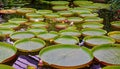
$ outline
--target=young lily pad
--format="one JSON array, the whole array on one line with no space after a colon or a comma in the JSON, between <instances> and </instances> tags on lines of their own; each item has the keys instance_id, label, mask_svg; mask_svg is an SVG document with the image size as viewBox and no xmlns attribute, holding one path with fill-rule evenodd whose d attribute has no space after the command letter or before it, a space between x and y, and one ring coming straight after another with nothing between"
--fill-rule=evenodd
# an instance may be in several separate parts
<instances>
[{"instance_id":1,"label":"young lily pad","mask_svg":"<svg viewBox=\"0 0 120 69\"><path fill-rule=\"evenodd\" d=\"M77 30L62 30L58 33L60 33L60 35L67 35L80 37L81 35L81 33Z\"/></svg>"},{"instance_id":2,"label":"young lily pad","mask_svg":"<svg viewBox=\"0 0 120 69\"><path fill-rule=\"evenodd\" d=\"M11 60L11 58L12 60L15 55L17 51L17 49L13 46L10 44L2 42L0 42L0 56L1 54L0 59L0 63L3 63ZM0 65L0 67L1 67L1 66Z\"/></svg>"},{"instance_id":3,"label":"young lily pad","mask_svg":"<svg viewBox=\"0 0 120 69\"><path fill-rule=\"evenodd\" d=\"M85 36L101 36L106 34L108 32L102 29L95 29L89 28L85 28L81 30L82 35Z\"/></svg>"},{"instance_id":4,"label":"young lily pad","mask_svg":"<svg viewBox=\"0 0 120 69\"><path fill-rule=\"evenodd\" d=\"M97 46L92 49L94 50L92 50L95 57L97 59L104 65L120 65L120 44L106 44L98 46Z\"/></svg>"},{"instance_id":5,"label":"young lily pad","mask_svg":"<svg viewBox=\"0 0 120 69\"><path fill-rule=\"evenodd\" d=\"M120 69L120 66L105 66L107 67L103 67L102 69Z\"/></svg>"},{"instance_id":6,"label":"young lily pad","mask_svg":"<svg viewBox=\"0 0 120 69\"><path fill-rule=\"evenodd\" d=\"M27 22L29 20L22 18L11 18L13 19L9 19L8 22L12 23L16 23L19 24Z\"/></svg>"},{"instance_id":7,"label":"young lily pad","mask_svg":"<svg viewBox=\"0 0 120 69\"><path fill-rule=\"evenodd\" d=\"M49 65L59 69L68 69L66 68L75 69L85 67L85 66L90 64L93 59L93 55L90 50L84 47L80 47L76 45L62 44L57 44L59 45L55 45L47 47L41 50L39 54L40 58L45 62L49 64Z\"/></svg>"},{"instance_id":8,"label":"young lily pad","mask_svg":"<svg viewBox=\"0 0 120 69\"><path fill-rule=\"evenodd\" d=\"M85 17L84 20L86 22L98 22L102 23L103 22L103 18L97 17Z\"/></svg>"},{"instance_id":9,"label":"young lily pad","mask_svg":"<svg viewBox=\"0 0 120 69\"><path fill-rule=\"evenodd\" d=\"M6 65L2 64L0 64L0 69L16 69L11 66Z\"/></svg>"},{"instance_id":10,"label":"young lily pad","mask_svg":"<svg viewBox=\"0 0 120 69\"><path fill-rule=\"evenodd\" d=\"M38 13L27 13L26 16L28 18L37 18L42 17L44 16Z\"/></svg>"},{"instance_id":11,"label":"young lily pad","mask_svg":"<svg viewBox=\"0 0 120 69\"><path fill-rule=\"evenodd\" d=\"M54 31L50 31L52 32L42 32L38 33L37 37L41 38L45 40L49 40L54 38L58 36L58 33Z\"/></svg>"},{"instance_id":12,"label":"young lily pad","mask_svg":"<svg viewBox=\"0 0 120 69\"><path fill-rule=\"evenodd\" d=\"M38 38L34 38L30 39L22 39L15 42L14 45L19 51L26 52L33 52L38 51L45 46L46 43L42 40Z\"/></svg>"},{"instance_id":13,"label":"young lily pad","mask_svg":"<svg viewBox=\"0 0 120 69\"><path fill-rule=\"evenodd\" d=\"M79 43L79 39L77 37L73 36L63 35L65 36L61 36L54 39L54 42L58 44L75 44Z\"/></svg>"},{"instance_id":14,"label":"young lily pad","mask_svg":"<svg viewBox=\"0 0 120 69\"><path fill-rule=\"evenodd\" d=\"M70 22L79 23L83 21L83 19L79 17L69 17L67 20Z\"/></svg>"},{"instance_id":15,"label":"young lily pad","mask_svg":"<svg viewBox=\"0 0 120 69\"><path fill-rule=\"evenodd\" d=\"M68 5L70 3L67 1L51 1L50 4L52 5L56 5L60 6L61 5Z\"/></svg>"},{"instance_id":16,"label":"young lily pad","mask_svg":"<svg viewBox=\"0 0 120 69\"><path fill-rule=\"evenodd\" d=\"M104 25L100 23L96 22L91 22L93 23L89 22L85 22L87 23L83 23L82 26L81 24L82 28L96 28L94 29L101 28L102 29Z\"/></svg>"},{"instance_id":17,"label":"young lily pad","mask_svg":"<svg viewBox=\"0 0 120 69\"><path fill-rule=\"evenodd\" d=\"M32 13L33 13L37 10L33 8L20 8L16 10L18 11L17 12L21 14Z\"/></svg>"},{"instance_id":18,"label":"young lily pad","mask_svg":"<svg viewBox=\"0 0 120 69\"><path fill-rule=\"evenodd\" d=\"M105 36L88 36L83 39L86 45L91 46L95 46L105 44L114 44L115 42L115 40L109 37Z\"/></svg>"},{"instance_id":19,"label":"young lily pad","mask_svg":"<svg viewBox=\"0 0 120 69\"><path fill-rule=\"evenodd\" d=\"M10 35L10 38L14 40L17 40L27 38L31 38L35 37L35 34L32 32L27 31L24 31L20 32L15 32Z\"/></svg>"},{"instance_id":20,"label":"young lily pad","mask_svg":"<svg viewBox=\"0 0 120 69\"><path fill-rule=\"evenodd\" d=\"M56 11L61 11L68 10L70 8L67 6L53 6L52 9Z\"/></svg>"},{"instance_id":21,"label":"young lily pad","mask_svg":"<svg viewBox=\"0 0 120 69\"><path fill-rule=\"evenodd\" d=\"M52 10L39 10L35 12L38 13L42 15L47 14L53 13Z\"/></svg>"},{"instance_id":22,"label":"young lily pad","mask_svg":"<svg viewBox=\"0 0 120 69\"><path fill-rule=\"evenodd\" d=\"M120 31L112 31L108 33L108 36L116 40L116 42L120 43Z\"/></svg>"}]
</instances>

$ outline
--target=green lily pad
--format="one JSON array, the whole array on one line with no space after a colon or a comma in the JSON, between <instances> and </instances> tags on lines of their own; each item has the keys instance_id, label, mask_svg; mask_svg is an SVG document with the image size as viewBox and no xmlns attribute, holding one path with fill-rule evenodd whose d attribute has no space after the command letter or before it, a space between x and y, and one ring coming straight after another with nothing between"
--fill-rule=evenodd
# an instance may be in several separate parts
<instances>
[{"instance_id":1,"label":"green lily pad","mask_svg":"<svg viewBox=\"0 0 120 69\"><path fill-rule=\"evenodd\" d=\"M106 65L120 65L120 44L104 44L106 45L101 45L93 48L93 50L92 50L95 57L97 59L103 64Z\"/></svg>"},{"instance_id":2,"label":"green lily pad","mask_svg":"<svg viewBox=\"0 0 120 69\"><path fill-rule=\"evenodd\" d=\"M81 33L77 30L62 30L58 33L60 33L60 35L64 35L77 36L77 37L81 36Z\"/></svg>"},{"instance_id":3,"label":"green lily pad","mask_svg":"<svg viewBox=\"0 0 120 69\"><path fill-rule=\"evenodd\" d=\"M86 22L98 22L102 23L103 22L103 18L97 17L85 17L84 20Z\"/></svg>"},{"instance_id":4,"label":"green lily pad","mask_svg":"<svg viewBox=\"0 0 120 69\"><path fill-rule=\"evenodd\" d=\"M54 39L54 42L58 44L75 44L79 43L79 39L77 37L73 36L63 35L65 36L61 36Z\"/></svg>"},{"instance_id":5,"label":"green lily pad","mask_svg":"<svg viewBox=\"0 0 120 69\"><path fill-rule=\"evenodd\" d=\"M20 8L16 10L18 11L17 12L21 14L29 13L33 13L37 10L33 8Z\"/></svg>"},{"instance_id":6,"label":"green lily pad","mask_svg":"<svg viewBox=\"0 0 120 69\"><path fill-rule=\"evenodd\" d=\"M93 4L93 2L91 1L74 1L73 3L78 6L79 5L84 5L89 4Z\"/></svg>"},{"instance_id":7,"label":"green lily pad","mask_svg":"<svg viewBox=\"0 0 120 69\"><path fill-rule=\"evenodd\" d=\"M45 17L48 18L56 18L61 16L55 13L50 13L52 14L45 14Z\"/></svg>"},{"instance_id":8,"label":"green lily pad","mask_svg":"<svg viewBox=\"0 0 120 69\"><path fill-rule=\"evenodd\" d=\"M14 30L7 28L0 28L0 30L1 34L6 35L11 34L15 31Z\"/></svg>"},{"instance_id":9,"label":"green lily pad","mask_svg":"<svg viewBox=\"0 0 120 69\"><path fill-rule=\"evenodd\" d=\"M68 16L72 16L73 14L73 12L69 11L59 11L58 14L62 16L66 16L64 17Z\"/></svg>"},{"instance_id":10,"label":"green lily pad","mask_svg":"<svg viewBox=\"0 0 120 69\"><path fill-rule=\"evenodd\" d=\"M0 28L15 28L19 26L20 25L15 23L11 23L7 22L9 23L4 23L0 25Z\"/></svg>"},{"instance_id":11,"label":"green lily pad","mask_svg":"<svg viewBox=\"0 0 120 69\"><path fill-rule=\"evenodd\" d=\"M103 68L101 69L120 69L120 66L107 66Z\"/></svg>"},{"instance_id":12,"label":"green lily pad","mask_svg":"<svg viewBox=\"0 0 120 69\"><path fill-rule=\"evenodd\" d=\"M54 38L58 36L58 33L54 31L50 31L52 32L42 32L38 33L37 37L41 38L45 40L49 40Z\"/></svg>"},{"instance_id":13,"label":"green lily pad","mask_svg":"<svg viewBox=\"0 0 120 69\"><path fill-rule=\"evenodd\" d=\"M6 65L2 64L0 64L0 69L16 69L11 66Z\"/></svg>"},{"instance_id":14,"label":"green lily pad","mask_svg":"<svg viewBox=\"0 0 120 69\"><path fill-rule=\"evenodd\" d=\"M84 23L80 26L82 26L82 28L95 28L95 29L99 28L103 28L104 25L100 23L94 22L86 22L88 23Z\"/></svg>"},{"instance_id":15,"label":"green lily pad","mask_svg":"<svg viewBox=\"0 0 120 69\"><path fill-rule=\"evenodd\" d=\"M55 25L55 28L60 29L64 29L68 27L68 24L63 23L59 23Z\"/></svg>"},{"instance_id":16,"label":"green lily pad","mask_svg":"<svg viewBox=\"0 0 120 69\"><path fill-rule=\"evenodd\" d=\"M13 19L9 19L8 22L12 23L16 23L19 24L27 22L29 20L22 18L11 18Z\"/></svg>"},{"instance_id":17,"label":"green lily pad","mask_svg":"<svg viewBox=\"0 0 120 69\"><path fill-rule=\"evenodd\" d=\"M59 45L55 45L47 47L41 50L39 54L40 58L45 62L52 66L55 66L56 68L63 69L63 68L68 69L66 68L76 69L84 66L81 66L85 64L87 65L91 64L90 63L93 59L93 55L90 50L84 47L80 47L76 45L62 44L57 44Z\"/></svg>"},{"instance_id":18,"label":"green lily pad","mask_svg":"<svg viewBox=\"0 0 120 69\"><path fill-rule=\"evenodd\" d=\"M44 32L48 31L44 28L35 27L33 28L28 28L27 31L28 31L36 33Z\"/></svg>"},{"instance_id":19,"label":"green lily pad","mask_svg":"<svg viewBox=\"0 0 120 69\"><path fill-rule=\"evenodd\" d=\"M83 13L79 14L79 16L84 18L85 17L97 17L99 15L96 13Z\"/></svg>"},{"instance_id":20,"label":"green lily pad","mask_svg":"<svg viewBox=\"0 0 120 69\"><path fill-rule=\"evenodd\" d=\"M0 63L3 63L8 61L13 58L13 55L14 57L17 51L17 49L13 46L10 44L2 42L0 42L0 56L1 54L0 59ZM1 67L1 66L0 65L0 67Z\"/></svg>"},{"instance_id":21,"label":"green lily pad","mask_svg":"<svg viewBox=\"0 0 120 69\"><path fill-rule=\"evenodd\" d=\"M38 13L42 15L47 14L53 13L52 10L39 10L35 12Z\"/></svg>"},{"instance_id":22,"label":"green lily pad","mask_svg":"<svg viewBox=\"0 0 120 69\"><path fill-rule=\"evenodd\" d=\"M105 36L88 36L83 39L85 43L86 44L90 46L95 46L105 44L114 44L115 42L115 40L109 37Z\"/></svg>"},{"instance_id":23,"label":"green lily pad","mask_svg":"<svg viewBox=\"0 0 120 69\"><path fill-rule=\"evenodd\" d=\"M118 42L120 42L120 31L112 31L108 33L108 36L114 39Z\"/></svg>"},{"instance_id":24,"label":"green lily pad","mask_svg":"<svg viewBox=\"0 0 120 69\"><path fill-rule=\"evenodd\" d=\"M76 8L69 10L76 14L89 13L91 13L92 10L83 8Z\"/></svg>"},{"instance_id":25,"label":"green lily pad","mask_svg":"<svg viewBox=\"0 0 120 69\"><path fill-rule=\"evenodd\" d=\"M70 3L67 1L51 1L50 4L53 5L68 5Z\"/></svg>"},{"instance_id":26,"label":"green lily pad","mask_svg":"<svg viewBox=\"0 0 120 69\"><path fill-rule=\"evenodd\" d=\"M55 21L62 22L66 20L66 18L64 17L59 17L54 19L57 20Z\"/></svg>"},{"instance_id":27,"label":"green lily pad","mask_svg":"<svg viewBox=\"0 0 120 69\"><path fill-rule=\"evenodd\" d=\"M32 17L34 18L30 18L28 19L32 22L40 22L44 21L44 18L42 17L38 18L40 17Z\"/></svg>"},{"instance_id":28,"label":"green lily pad","mask_svg":"<svg viewBox=\"0 0 120 69\"><path fill-rule=\"evenodd\" d=\"M46 43L42 40L38 38L34 38L30 39L22 39L15 42L14 45L19 51L26 52L34 52L39 50L44 47Z\"/></svg>"},{"instance_id":29,"label":"green lily pad","mask_svg":"<svg viewBox=\"0 0 120 69\"><path fill-rule=\"evenodd\" d=\"M32 32L27 31L23 31L21 32L15 32L10 35L10 38L15 40L27 38L31 38L35 37L35 34Z\"/></svg>"},{"instance_id":30,"label":"green lily pad","mask_svg":"<svg viewBox=\"0 0 120 69\"><path fill-rule=\"evenodd\" d=\"M29 26L33 27L46 28L50 25L49 24L45 22L34 22L29 25Z\"/></svg>"},{"instance_id":31,"label":"green lily pad","mask_svg":"<svg viewBox=\"0 0 120 69\"><path fill-rule=\"evenodd\" d=\"M115 27L116 28L120 28L120 21L113 21L112 23L111 21L111 26Z\"/></svg>"},{"instance_id":32,"label":"green lily pad","mask_svg":"<svg viewBox=\"0 0 120 69\"><path fill-rule=\"evenodd\" d=\"M83 19L79 17L69 17L67 20L70 22L79 23L83 21Z\"/></svg>"},{"instance_id":33,"label":"green lily pad","mask_svg":"<svg viewBox=\"0 0 120 69\"><path fill-rule=\"evenodd\" d=\"M68 10L70 8L67 6L53 6L52 9L58 11Z\"/></svg>"},{"instance_id":34,"label":"green lily pad","mask_svg":"<svg viewBox=\"0 0 120 69\"><path fill-rule=\"evenodd\" d=\"M28 13L27 12L26 17L31 18L37 18L42 17L44 16L38 13Z\"/></svg>"},{"instance_id":35,"label":"green lily pad","mask_svg":"<svg viewBox=\"0 0 120 69\"><path fill-rule=\"evenodd\" d=\"M108 32L102 29L95 29L89 28L85 28L81 30L82 35L85 36L101 36L106 34Z\"/></svg>"}]
</instances>

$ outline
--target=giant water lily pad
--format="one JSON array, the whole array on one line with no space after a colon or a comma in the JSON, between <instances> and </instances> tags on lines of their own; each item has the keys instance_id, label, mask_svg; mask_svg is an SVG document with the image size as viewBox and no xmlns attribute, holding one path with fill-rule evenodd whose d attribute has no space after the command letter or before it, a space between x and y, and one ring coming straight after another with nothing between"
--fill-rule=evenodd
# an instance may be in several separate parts
<instances>
[{"instance_id":1,"label":"giant water lily pad","mask_svg":"<svg viewBox=\"0 0 120 69\"><path fill-rule=\"evenodd\" d=\"M96 29L88 28L84 28L86 29L82 29L81 32L83 36L99 36L104 35L108 32L102 29Z\"/></svg>"},{"instance_id":2,"label":"giant water lily pad","mask_svg":"<svg viewBox=\"0 0 120 69\"><path fill-rule=\"evenodd\" d=\"M83 19L79 17L69 17L67 20L70 22L79 23L83 21Z\"/></svg>"},{"instance_id":3,"label":"giant water lily pad","mask_svg":"<svg viewBox=\"0 0 120 69\"><path fill-rule=\"evenodd\" d=\"M32 32L26 31L21 31L19 32L15 32L10 35L10 38L15 40L27 38L32 38L36 35Z\"/></svg>"},{"instance_id":4,"label":"giant water lily pad","mask_svg":"<svg viewBox=\"0 0 120 69\"><path fill-rule=\"evenodd\" d=\"M74 1L73 3L77 6L82 5L93 4L93 2L91 1Z\"/></svg>"},{"instance_id":5,"label":"giant water lily pad","mask_svg":"<svg viewBox=\"0 0 120 69\"><path fill-rule=\"evenodd\" d=\"M8 22L12 23L16 23L19 24L27 22L29 20L22 18L11 18L13 19L9 19Z\"/></svg>"},{"instance_id":6,"label":"giant water lily pad","mask_svg":"<svg viewBox=\"0 0 120 69\"><path fill-rule=\"evenodd\" d=\"M120 44L104 44L106 45L101 45L93 48L93 50L92 50L95 57L97 59L103 64L106 65L120 65Z\"/></svg>"},{"instance_id":7,"label":"giant water lily pad","mask_svg":"<svg viewBox=\"0 0 120 69\"><path fill-rule=\"evenodd\" d=\"M28 13L27 12L26 17L31 18L37 18L42 17L44 16L38 13Z\"/></svg>"},{"instance_id":8,"label":"giant water lily pad","mask_svg":"<svg viewBox=\"0 0 120 69\"><path fill-rule=\"evenodd\" d=\"M65 36L61 36L54 39L54 42L58 44L75 44L79 43L79 39L77 37L73 36L63 35Z\"/></svg>"},{"instance_id":9,"label":"giant water lily pad","mask_svg":"<svg viewBox=\"0 0 120 69\"><path fill-rule=\"evenodd\" d=\"M44 32L48 31L44 28L35 27L33 28L28 28L27 31L28 31L36 33Z\"/></svg>"},{"instance_id":10,"label":"giant water lily pad","mask_svg":"<svg viewBox=\"0 0 120 69\"><path fill-rule=\"evenodd\" d=\"M70 8L67 6L53 6L52 9L56 11L61 11L68 10Z\"/></svg>"},{"instance_id":11,"label":"giant water lily pad","mask_svg":"<svg viewBox=\"0 0 120 69\"><path fill-rule=\"evenodd\" d=\"M120 43L120 31L112 31L108 33L108 36L114 39L119 43Z\"/></svg>"},{"instance_id":12,"label":"giant water lily pad","mask_svg":"<svg viewBox=\"0 0 120 69\"><path fill-rule=\"evenodd\" d=\"M120 29L120 21L115 21L111 22L111 25L113 28Z\"/></svg>"},{"instance_id":13,"label":"giant water lily pad","mask_svg":"<svg viewBox=\"0 0 120 69\"><path fill-rule=\"evenodd\" d=\"M0 28L0 30L1 34L6 35L11 34L15 31L14 30L7 28Z\"/></svg>"},{"instance_id":14,"label":"giant water lily pad","mask_svg":"<svg viewBox=\"0 0 120 69\"><path fill-rule=\"evenodd\" d=\"M64 44L57 44L59 45L55 45L47 47L41 50L39 54L40 58L45 62L54 67L61 69L65 69L69 68L71 69L75 69L83 67L85 67L85 66L90 64L93 59L93 56L90 50L84 47L80 47L76 45L72 45L66 44L68 45Z\"/></svg>"},{"instance_id":15,"label":"giant water lily pad","mask_svg":"<svg viewBox=\"0 0 120 69\"><path fill-rule=\"evenodd\" d=\"M28 26L35 27L44 28L48 28L49 24L45 22L33 22Z\"/></svg>"},{"instance_id":16,"label":"giant water lily pad","mask_svg":"<svg viewBox=\"0 0 120 69\"><path fill-rule=\"evenodd\" d=\"M37 10L33 8L20 8L16 10L18 11L17 12L21 14L32 13L33 13Z\"/></svg>"},{"instance_id":17,"label":"giant water lily pad","mask_svg":"<svg viewBox=\"0 0 120 69\"><path fill-rule=\"evenodd\" d=\"M80 26L82 26L82 28L97 28L95 29L99 28L103 28L104 25L100 23L96 22L86 22L88 23L84 23Z\"/></svg>"},{"instance_id":18,"label":"giant water lily pad","mask_svg":"<svg viewBox=\"0 0 120 69\"><path fill-rule=\"evenodd\" d=\"M85 17L84 20L86 22L98 22L102 23L103 22L103 18L97 17Z\"/></svg>"},{"instance_id":19,"label":"giant water lily pad","mask_svg":"<svg viewBox=\"0 0 120 69\"><path fill-rule=\"evenodd\" d=\"M14 58L15 54L16 54L17 50L15 47L10 44L2 42L0 42L0 63L3 63L8 61ZM1 67L1 66L0 65L0 67Z\"/></svg>"},{"instance_id":20,"label":"giant water lily pad","mask_svg":"<svg viewBox=\"0 0 120 69\"><path fill-rule=\"evenodd\" d=\"M2 64L0 64L0 69L16 69L11 66L6 65Z\"/></svg>"},{"instance_id":21,"label":"giant water lily pad","mask_svg":"<svg viewBox=\"0 0 120 69\"><path fill-rule=\"evenodd\" d=\"M60 35L64 35L77 36L77 37L81 36L81 33L77 30L62 30L58 33L60 33Z\"/></svg>"},{"instance_id":22,"label":"giant water lily pad","mask_svg":"<svg viewBox=\"0 0 120 69\"><path fill-rule=\"evenodd\" d=\"M71 16L73 15L73 12L69 11L60 11L57 13L61 15L62 16L66 16L64 17L68 16L66 17Z\"/></svg>"},{"instance_id":23,"label":"giant water lily pad","mask_svg":"<svg viewBox=\"0 0 120 69\"><path fill-rule=\"evenodd\" d=\"M39 10L35 12L38 13L42 15L47 14L53 13L52 12L52 10Z\"/></svg>"},{"instance_id":24,"label":"giant water lily pad","mask_svg":"<svg viewBox=\"0 0 120 69\"><path fill-rule=\"evenodd\" d=\"M105 36L87 36L83 39L85 43L85 44L89 46L95 46L105 44L114 44L115 42L115 40L109 37Z\"/></svg>"},{"instance_id":25,"label":"giant water lily pad","mask_svg":"<svg viewBox=\"0 0 120 69\"><path fill-rule=\"evenodd\" d=\"M58 36L58 33L54 31L50 31L52 32L42 32L38 33L37 37L41 38L45 40L49 40L54 38Z\"/></svg>"},{"instance_id":26,"label":"giant water lily pad","mask_svg":"<svg viewBox=\"0 0 120 69\"><path fill-rule=\"evenodd\" d=\"M101 69L120 69L120 66L107 66L103 68Z\"/></svg>"},{"instance_id":27,"label":"giant water lily pad","mask_svg":"<svg viewBox=\"0 0 120 69\"><path fill-rule=\"evenodd\" d=\"M83 13L79 14L79 16L84 18L85 17L97 17L99 15L96 13Z\"/></svg>"},{"instance_id":28,"label":"giant water lily pad","mask_svg":"<svg viewBox=\"0 0 120 69\"><path fill-rule=\"evenodd\" d=\"M38 38L34 38L30 39L22 39L15 42L14 45L19 51L26 52L33 52L38 51L45 46L45 42L42 40Z\"/></svg>"},{"instance_id":29,"label":"giant water lily pad","mask_svg":"<svg viewBox=\"0 0 120 69\"><path fill-rule=\"evenodd\" d=\"M50 4L53 5L68 5L70 3L67 1L51 1Z\"/></svg>"},{"instance_id":30,"label":"giant water lily pad","mask_svg":"<svg viewBox=\"0 0 120 69\"><path fill-rule=\"evenodd\" d=\"M0 28L15 28L19 26L19 24L13 23L8 23L10 22L6 23L0 24Z\"/></svg>"},{"instance_id":31,"label":"giant water lily pad","mask_svg":"<svg viewBox=\"0 0 120 69\"><path fill-rule=\"evenodd\" d=\"M44 16L47 18L56 18L61 16L55 13L50 13L52 14L45 14Z\"/></svg>"},{"instance_id":32,"label":"giant water lily pad","mask_svg":"<svg viewBox=\"0 0 120 69\"><path fill-rule=\"evenodd\" d=\"M32 17L34 18L30 18L28 19L32 22L40 22L44 21L44 18L42 17Z\"/></svg>"}]
</instances>

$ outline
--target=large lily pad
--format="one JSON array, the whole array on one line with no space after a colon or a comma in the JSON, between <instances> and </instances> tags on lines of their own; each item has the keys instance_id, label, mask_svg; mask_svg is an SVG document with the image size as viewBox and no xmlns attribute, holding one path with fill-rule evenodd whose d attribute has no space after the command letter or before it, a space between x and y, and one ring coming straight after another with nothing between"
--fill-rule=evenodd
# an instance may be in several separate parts
<instances>
[{"instance_id":1,"label":"large lily pad","mask_svg":"<svg viewBox=\"0 0 120 69\"><path fill-rule=\"evenodd\" d=\"M29 20L22 18L11 18L13 19L9 19L8 22L12 23L16 23L19 24L27 22Z\"/></svg>"},{"instance_id":2,"label":"large lily pad","mask_svg":"<svg viewBox=\"0 0 120 69\"><path fill-rule=\"evenodd\" d=\"M114 44L115 42L115 40L109 37L105 36L87 36L83 39L85 43L85 44L89 46L95 46L105 44Z\"/></svg>"},{"instance_id":3,"label":"large lily pad","mask_svg":"<svg viewBox=\"0 0 120 69\"><path fill-rule=\"evenodd\" d=\"M103 18L97 17L85 17L84 20L86 22L98 22L102 23L103 22Z\"/></svg>"},{"instance_id":4,"label":"large lily pad","mask_svg":"<svg viewBox=\"0 0 120 69\"><path fill-rule=\"evenodd\" d=\"M32 22L29 26L31 27L35 27L44 28L48 28L49 24L45 22Z\"/></svg>"},{"instance_id":5,"label":"large lily pad","mask_svg":"<svg viewBox=\"0 0 120 69\"><path fill-rule=\"evenodd\" d=\"M92 50L95 57L97 59L103 64L106 65L120 65L120 44L104 44L106 45L101 45L93 48L93 50Z\"/></svg>"},{"instance_id":6,"label":"large lily pad","mask_svg":"<svg viewBox=\"0 0 120 69\"><path fill-rule=\"evenodd\" d=\"M103 28L104 25L98 22L86 22L88 23L84 23L80 26L82 26L82 28Z\"/></svg>"},{"instance_id":7,"label":"large lily pad","mask_svg":"<svg viewBox=\"0 0 120 69\"><path fill-rule=\"evenodd\" d=\"M44 16L38 13L28 13L27 12L26 17L31 18L37 18L42 17Z\"/></svg>"},{"instance_id":8,"label":"large lily pad","mask_svg":"<svg viewBox=\"0 0 120 69\"><path fill-rule=\"evenodd\" d=\"M9 22L1 24L0 23L0 28L14 28L19 27L19 24L14 23L10 23Z\"/></svg>"},{"instance_id":9,"label":"large lily pad","mask_svg":"<svg viewBox=\"0 0 120 69\"><path fill-rule=\"evenodd\" d=\"M21 32L14 32L14 33L10 35L10 38L15 40L27 38L32 38L36 35L32 32L27 31L23 31Z\"/></svg>"},{"instance_id":10,"label":"large lily pad","mask_svg":"<svg viewBox=\"0 0 120 69\"><path fill-rule=\"evenodd\" d=\"M17 12L21 14L32 13L33 13L37 10L33 8L20 8L16 10L18 11Z\"/></svg>"},{"instance_id":11,"label":"large lily pad","mask_svg":"<svg viewBox=\"0 0 120 69\"><path fill-rule=\"evenodd\" d=\"M82 29L81 32L83 36L99 36L104 35L108 32L102 29L96 29L88 28L84 28L86 29Z\"/></svg>"},{"instance_id":12,"label":"large lily pad","mask_svg":"<svg viewBox=\"0 0 120 69\"><path fill-rule=\"evenodd\" d=\"M60 33L60 35L64 35L77 36L77 37L81 36L81 33L77 30L62 30L58 33Z\"/></svg>"},{"instance_id":13,"label":"large lily pad","mask_svg":"<svg viewBox=\"0 0 120 69\"><path fill-rule=\"evenodd\" d=\"M22 39L15 42L14 45L19 51L26 52L33 52L38 51L45 46L46 43L42 40L38 38L34 38L30 39Z\"/></svg>"},{"instance_id":14,"label":"large lily pad","mask_svg":"<svg viewBox=\"0 0 120 69\"><path fill-rule=\"evenodd\" d=\"M63 35L65 36L61 36L54 39L54 42L58 44L75 44L79 43L79 39L77 37L73 36Z\"/></svg>"},{"instance_id":15,"label":"large lily pad","mask_svg":"<svg viewBox=\"0 0 120 69\"><path fill-rule=\"evenodd\" d=\"M66 68L74 69L84 67L84 66L89 65L89 63L93 60L93 56L91 52L91 51L84 47L80 47L76 45L62 44L57 44L59 45L55 45L47 47L41 50L39 54L40 58L45 62L54 67L61 69L68 69Z\"/></svg>"},{"instance_id":16,"label":"large lily pad","mask_svg":"<svg viewBox=\"0 0 120 69\"><path fill-rule=\"evenodd\" d=\"M52 10L39 10L35 12L38 13L42 15L47 14L53 13L52 12Z\"/></svg>"},{"instance_id":17,"label":"large lily pad","mask_svg":"<svg viewBox=\"0 0 120 69\"><path fill-rule=\"evenodd\" d=\"M54 31L50 31L52 32L42 32L38 33L37 37L41 38L45 40L49 40L54 38L58 36L58 33Z\"/></svg>"},{"instance_id":18,"label":"large lily pad","mask_svg":"<svg viewBox=\"0 0 120 69\"><path fill-rule=\"evenodd\" d=\"M116 40L116 42L120 43L120 31L112 31L108 33L108 36Z\"/></svg>"},{"instance_id":19,"label":"large lily pad","mask_svg":"<svg viewBox=\"0 0 120 69\"><path fill-rule=\"evenodd\" d=\"M50 4L53 5L68 5L70 3L67 1L51 1Z\"/></svg>"},{"instance_id":20,"label":"large lily pad","mask_svg":"<svg viewBox=\"0 0 120 69\"><path fill-rule=\"evenodd\" d=\"M70 22L79 23L83 21L83 19L79 17L69 17L67 20Z\"/></svg>"},{"instance_id":21,"label":"large lily pad","mask_svg":"<svg viewBox=\"0 0 120 69\"><path fill-rule=\"evenodd\" d=\"M14 30L7 28L0 28L0 30L1 34L6 35L11 34L15 31Z\"/></svg>"},{"instance_id":22,"label":"large lily pad","mask_svg":"<svg viewBox=\"0 0 120 69\"><path fill-rule=\"evenodd\" d=\"M0 63L3 63L8 61L12 59L13 59L13 58L15 55L17 51L17 49L13 46L10 44L2 42L0 42ZM0 67L1 67L1 66L0 65Z\"/></svg>"},{"instance_id":23,"label":"large lily pad","mask_svg":"<svg viewBox=\"0 0 120 69\"><path fill-rule=\"evenodd\" d=\"M67 6L53 6L52 9L56 11L61 11L68 10L70 8Z\"/></svg>"}]
</instances>

